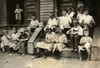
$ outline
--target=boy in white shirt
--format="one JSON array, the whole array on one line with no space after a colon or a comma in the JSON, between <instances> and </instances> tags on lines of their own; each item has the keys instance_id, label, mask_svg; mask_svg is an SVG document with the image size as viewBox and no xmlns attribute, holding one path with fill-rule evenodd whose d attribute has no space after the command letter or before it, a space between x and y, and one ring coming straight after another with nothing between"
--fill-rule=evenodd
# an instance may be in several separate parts
<instances>
[{"instance_id":1,"label":"boy in white shirt","mask_svg":"<svg viewBox=\"0 0 100 68\"><path fill-rule=\"evenodd\" d=\"M29 25L28 26L28 31L29 29L31 33L35 31L34 30L38 27L39 27L39 21L37 20L35 15L33 13L32 18L32 19Z\"/></svg>"},{"instance_id":2,"label":"boy in white shirt","mask_svg":"<svg viewBox=\"0 0 100 68\"><path fill-rule=\"evenodd\" d=\"M64 31L66 34L67 30L68 30L72 27L70 25L72 22L71 18L66 16L66 11L62 11L62 15L63 16L59 17L59 25L60 29Z\"/></svg>"},{"instance_id":3,"label":"boy in white shirt","mask_svg":"<svg viewBox=\"0 0 100 68\"><path fill-rule=\"evenodd\" d=\"M74 19L73 21L74 27L72 27L68 32L67 30L67 35L68 33L70 35L71 45L69 45L73 47L73 51L76 51L78 48L80 37L83 36L83 30L81 26L79 24L77 19Z\"/></svg>"},{"instance_id":4,"label":"boy in white shirt","mask_svg":"<svg viewBox=\"0 0 100 68\"><path fill-rule=\"evenodd\" d=\"M56 29L58 25L58 22L53 13L50 13L50 17L45 28L44 29L44 30L48 29L52 29L52 31L55 27Z\"/></svg>"},{"instance_id":5,"label":"boy in white shirt","mask_svg":"<svg viewBox=\"0 0 100 68\"><path fill-rule=\"evenodd\" d=\"M90 48L92 44L92 39L89 35L88 37L89 33L90 32L86 29L84 29L84 35L81 39L80 42L80 46L78 46L78 51L80 59L81 60L82 60L81 51L85 51L86 49L88 56L87 60L91 59L90 58Z\"/></svg>"},{"instance_id":6,"label":"boy in white shirt","mask_svg":"<svg viewBox=\"0 0 100 68\"><path fill-rule=\"evenodd\" d=\"M95 23L95 22L92 16L90 15L89 14L89 10L87 9L85 9L84 14L84 20L82 24L84 25L82 26L87 25L90 27L91 27L96 24Z\"/></svg>"}]
</instances>

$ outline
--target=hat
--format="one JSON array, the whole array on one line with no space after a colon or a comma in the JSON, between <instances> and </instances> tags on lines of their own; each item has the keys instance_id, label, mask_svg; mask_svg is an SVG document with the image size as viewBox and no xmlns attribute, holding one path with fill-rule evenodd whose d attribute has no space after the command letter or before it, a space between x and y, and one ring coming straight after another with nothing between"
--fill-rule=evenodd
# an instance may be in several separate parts
<instances>
[{"instance_id":1,"label":"hat","mask_svg":"<svg viewBox=\"0 0 100 68\"><path fill-rule=\"evenodd\" d=\"M25 32L25 28L21 28L20 31L21 32Z\"/></svg>"}]
</instances>

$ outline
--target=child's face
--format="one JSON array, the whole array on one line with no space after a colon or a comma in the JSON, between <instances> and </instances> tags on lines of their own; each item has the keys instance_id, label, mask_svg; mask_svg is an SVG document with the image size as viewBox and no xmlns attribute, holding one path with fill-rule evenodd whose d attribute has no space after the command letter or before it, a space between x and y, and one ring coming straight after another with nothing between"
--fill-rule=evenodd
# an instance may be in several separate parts
<instances>
[{"instance_id":1,"label":"child's face","mask_svg":"<svg viewBox=\"0 0 100 68\"><path fill-rule=\"evenodd\" d=\"M84 36L88 36L89 35L89 31L84 31Z\"/></svg>"},{"instance_id":2,"label":"child's face","mask_svg":"<svg viewBox=\"0 0 100 68\"><path fill-rule=\"evenodd\" d=\"M17 4L16 7L17 9L20 8L19 4Z\"/></svg>"},{"instance_id":3,"label":"child's face","mask_svg":"<svg viewBox=\"0 0 100 68\"><path fill-rule=\"evenodd\" d=\"M32 16L32 19L35 20L36 19L35 16Z\"/></svg>"},{"instance_id":4,"label":"child's face","mask_svg":"<svg viewBox=\"0 0 100 68\"><path fill-rule=\"evenodd\" d=\"M77 20L73 20L74 26L75 27L79 26L78 25L78 21Z\"/></svg>"},{"instance_id":5,"label":"child's face","mask_svg":"<svg viewBox=\"0 0 100 68\"><path fill-rule=\"evenodd\" d=\"M62 11L62 14L63 16L66 15L66 11Z\"/></svg>"}]
</instances>

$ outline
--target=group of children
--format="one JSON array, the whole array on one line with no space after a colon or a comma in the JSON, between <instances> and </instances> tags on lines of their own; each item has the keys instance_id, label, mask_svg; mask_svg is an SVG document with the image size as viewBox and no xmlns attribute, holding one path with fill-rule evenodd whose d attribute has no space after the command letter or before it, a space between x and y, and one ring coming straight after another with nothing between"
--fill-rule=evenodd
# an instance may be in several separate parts
<instances>
[{"instance_id":1,"label":"group of children","mask_svg":"<svg viewBox=\"0 0 100 68\"><path fill-rule=\"evenodd\" d=\"M62 16L58 17L54 17L56 16L52 13L50 13L50 17L46 25L43 29L44 29L44 32L46 32L45 37L45 39L41 41L37 42L37 45L36 43L35 47L37 50L37 57L38 57L42 56L40 54L42 49L44 52L44 57L47 57L47 53L50 52L54 53L56 59L60 59L61 53L64 48L67 47L73 48L72 52L73 51L78 51L80 58L80 60L82 60L81 53L81 51L85 51L86 49L88 56L87 60L91 59L90 58L90 48L92 44L92 38L90 36L91 31L90 33L91 28L95 25L95 22L92 16L90 15L89 14L89 10L87 9L82 8L84 7L80 7L78 11L77 16L74 15L76 15L74 11L70 8L66 11L62 11ZM16 28L12 29L14 30L13 34L10 36L8 35L6 30L3 31L3 35L1 39L1 47L3 51L4 52L5 52L5 48L3 47L8 46L11 52L10 53L13 51L17 51L18 49L18 53L21 55L25 55L25 49L27 45L26 45L28 41L29 37L29 35L24 31L26 31L23 27L18 33L18 29ZM34 32L35 28L39 27L39 23L40 24L36 18L34 14L32 17L32 19L29 25L28 26L28 30L30 30L30 32Z\"/></svg>"},{"instance_id":2,"label":"group of children","mask_svg":"<svg viewBox=\"0 0 100 68\"><path fill-rule=\"evenodd\" d=\"M49 34L55 37L53 39L51 36L49 37L48 34L48 32L45 39L48 40L49 39L49 44L51 44L50 48L49 45L46 44L48 44L47 41L42 41L42 44L40 41L39 44L37 44L38 47L37 48L47 49L44 47L46 46L41 47L43 46L41 45L45 45L48 46L47 51L49 47L50 49L51 47L51 51L56 52L58 52L54 54L56 54L56 57L60 57L61 52L63 49L64 48L63 45L66 46L73 48L72 52L73 51L78 51L80 58L81 61L82 59L81 52L84 51L86 51L88 55L87 60L90 60L90 50L92 43L92 38L93 32L90 31L94 31L90 29L95 25L95 22L92 16L90 15L89 14L89 9L87 8L85 8L81 6L77 12L78 12L77 14L77 16L74 12L70 7L67 11L62 11L62 16L58 17L55 17L53 13L50 13L50 17L45 27L44 26L44 31L48 30L48 29L52 30L51 34ZM65 36L62 38L59 36L56 35L61 35L60 34ZM59 29L58 33L55 32L57 31L55 30ZM65 41L65 38L68 39L69 41L66 40L66 42ZM56 33L55 34L52 35L52 32ZM69 46L66 44L64 43L67 43L69 44ZM50 38L47 39L46 39L47 37L47 36ZM56 37L58 38L57 40ZM55 42L55 38L56 40Z\"/></svg>"},{"instance_id":3,"label":"group of children","mask_svg":"<svg viewBox=\"0 0 100 68\"><path fill-rule=\"evenodd\" d=\"M1 43L1 48L3 53L7 52L8 50L9 54L16 53L18 53L20 55L25 55L25 51L26 53L25 48L27 45L26 45L29 38L28 34L26 33L26 29L25 28L21 28L19 31L17 27L14 27L11 33L9 34L7 30L3 30L2 32Z\"/></svg>"}]
</instances>

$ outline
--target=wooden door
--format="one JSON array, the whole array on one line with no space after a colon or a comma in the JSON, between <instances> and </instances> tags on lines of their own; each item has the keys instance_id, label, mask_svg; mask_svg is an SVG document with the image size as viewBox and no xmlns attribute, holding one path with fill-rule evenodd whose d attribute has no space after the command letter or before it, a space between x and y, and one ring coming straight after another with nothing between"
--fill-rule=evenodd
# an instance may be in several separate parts
<instances>
[{"instance_id":1,"label":"wooden door","mask_svg":"<svg viewBox=\"0 0 100 68\"><path fill-rule=\"evenodd\" d=\"M75 12L76 12L77 4L77 0L56 0L57 4L57 6L58 14L57 12L58 16L61 16L61 13L64 9L65 11L69 8L67 7L72 7Z\"/></svg>"},{"instance_id":2,"label":"wooden door","mask_svg":"<svg viewBox=\"0 0 100 68\"><path fill-rule=\"evenodd\" d=\"M25 0L25 24L29 24L29 23L31 19L31 17L34 13L39 21L40 18L39 15L39 6L40 0Z\"/></svg>"}]
</instances>

